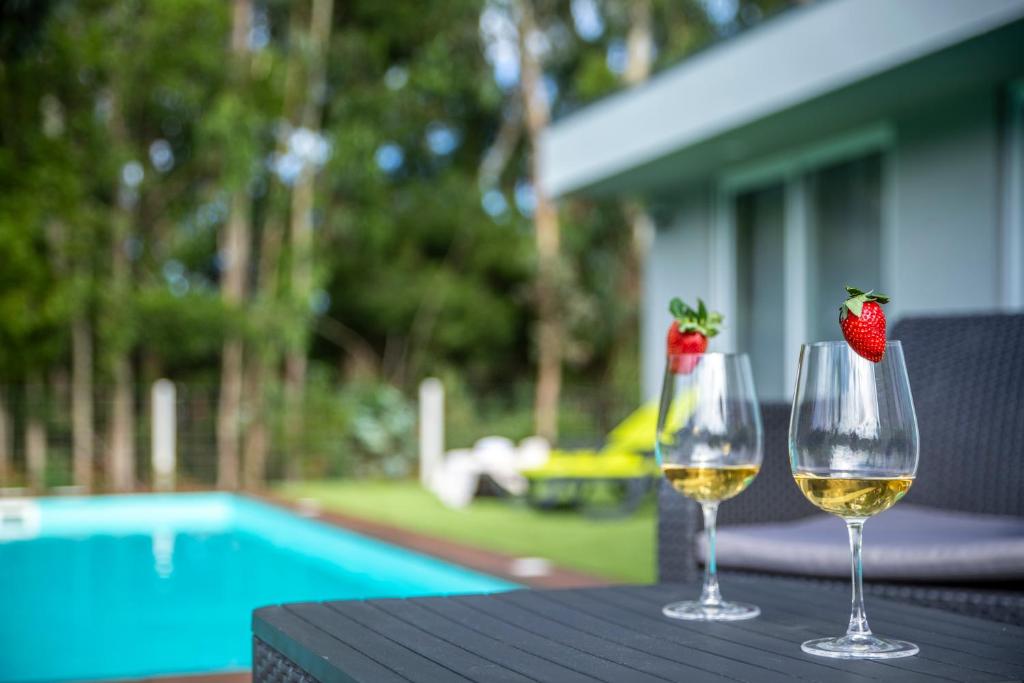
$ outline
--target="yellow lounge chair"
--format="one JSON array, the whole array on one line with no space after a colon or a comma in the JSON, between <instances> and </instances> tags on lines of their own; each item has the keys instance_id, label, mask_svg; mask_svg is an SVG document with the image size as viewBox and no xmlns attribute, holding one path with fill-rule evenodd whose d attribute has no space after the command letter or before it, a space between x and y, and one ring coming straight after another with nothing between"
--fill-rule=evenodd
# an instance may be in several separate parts
<instances>
[{"instance_id":1,"label":"yellow lounge chair","mask_svg":"<svg viewBox=\"0 0 1024 683\"><path fill-rule=\"evenodd\" d=\"M609 433L606 445L600 450L553 450L545 465L522 471L529 483L526 499L530 505L540 509L579 509L591 516L617 516L630 513L641 504L658 476L658 469L652 457L658 410L657 403L652 402L639 407Z\"/></svg>"}]
</instances>

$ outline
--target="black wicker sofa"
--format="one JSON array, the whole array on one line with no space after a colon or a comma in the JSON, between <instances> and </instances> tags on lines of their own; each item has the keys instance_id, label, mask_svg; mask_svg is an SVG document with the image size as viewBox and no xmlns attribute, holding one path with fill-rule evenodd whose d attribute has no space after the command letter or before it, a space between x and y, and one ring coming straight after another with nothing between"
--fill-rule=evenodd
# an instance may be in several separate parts
<instances>
[{"instance_id":1,"label":"black wicker sofa","mask_svg":"<svg viewBox=\"0 0 1024 683\"><path fill-rule=\"evenodd\" d=\"M901 319L888 336L903 343L919 425L921 449L918 476L906 500L866 524L864 568L867 594L1024 625L1024 315L982 315ZM849 583L846 537L841 521L816 511L799 493L789 473L788 444L789 404L764 404L763 411L765 446L762 470L748 491L722 505L719 512L718 565L727 583L729 574L752 573L788 581L810 581L847 589ZM699 508L663 484L659 494L659 574L661 581L687 581L698 577L703 553Z\"/></svg>"}]
</instances>

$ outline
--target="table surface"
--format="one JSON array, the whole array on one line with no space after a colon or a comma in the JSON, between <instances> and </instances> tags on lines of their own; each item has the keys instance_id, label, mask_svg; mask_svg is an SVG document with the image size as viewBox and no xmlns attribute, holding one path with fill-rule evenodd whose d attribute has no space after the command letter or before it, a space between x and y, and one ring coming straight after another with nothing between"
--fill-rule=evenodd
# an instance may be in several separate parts
<instances>
[{"instance_id":1,"label":"table surface","mask_svg":"<svg viewBox=\"0 0 1024 683\"><path fill-rule=\"evenodd\" d=\"M725 598L759 604L763 614L755 620L715 624L669 620L659 613L666 601L695 597L698 586L673 584L561 590L519 590L501 594L409 599L302 603L262 608L253 613L253 632L258 639L318 680L351 682L544 681L567 683L588 681L660 683L667 681L707 682L871 681L930 682L939 681L1019 681L1024 679L1024 628L869 597L866 610L875 633L909 640L921 646L918 656L886 661L840 661L806 655L799 649L802 640L844 632L850 606L846 592L780 581L725 577L722 585ZM254 680L262 683L259 669Z\"/></svg>"}]
</instances>

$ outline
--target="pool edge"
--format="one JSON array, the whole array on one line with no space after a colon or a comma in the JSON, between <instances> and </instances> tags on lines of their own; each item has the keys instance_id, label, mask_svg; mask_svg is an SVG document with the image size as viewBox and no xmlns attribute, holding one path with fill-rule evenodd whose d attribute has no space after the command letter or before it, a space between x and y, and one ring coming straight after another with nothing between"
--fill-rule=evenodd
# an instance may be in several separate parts
<instances>
[{"instance_id":1,"label":"pool edge","mask_svg":"<svg viewBox=\"0 0 1024 683\"><path fill-rule=\"evenodd\" d=\"M512 555L483 549L442 538L408 530L335 511L322 509L311 515L309 510L290 500L268 493L236 492L238 496L269 505L349 531L513 583L532 588L575 588L608 586L617 582L562 567L552 566L547 574L540 576L520 576L512 572L513 563L517 558Z\"/></svg>"}]
</instances>

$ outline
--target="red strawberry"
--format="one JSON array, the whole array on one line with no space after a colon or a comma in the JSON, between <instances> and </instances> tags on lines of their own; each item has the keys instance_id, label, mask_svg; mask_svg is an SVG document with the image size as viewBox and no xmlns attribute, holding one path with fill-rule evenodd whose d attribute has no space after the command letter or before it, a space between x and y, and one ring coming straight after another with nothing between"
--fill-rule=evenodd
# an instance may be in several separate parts
<instances>
[{"instance_id":1,"label":"red strawberry","mask_svg":"<svg viewBox=\"0 0 1024 683\"><path fill-rule=\"evenodd\" d=\"M706 351L709 338L718 334L718 327L723 317L718 313L709 313L703 301L698 298L698 307L695 311L677 298L672 298L669 309L674 319L669 329L667 339L667 352L672 372L679 374L690 374L699 360L699 355Z\"/></svg>"},{"instance_id":2,"label":"red strawberry","mask_svg":"<svg viewBox=\"0 0 1024 683\"><path fill-rule=\"evenodd\" d=\"M880 304L889 303L889 297L870 290L865 292L847 285L846 289L850 296L840 308L840 324L844 337L853 350L863 357L873 362L882 361L886 343L886 318Z\"/></svg>"}]
</instances>

